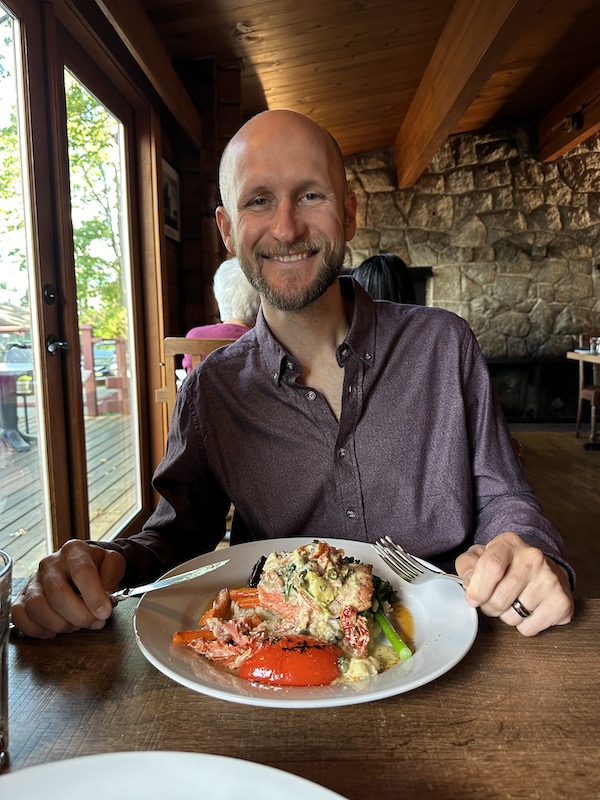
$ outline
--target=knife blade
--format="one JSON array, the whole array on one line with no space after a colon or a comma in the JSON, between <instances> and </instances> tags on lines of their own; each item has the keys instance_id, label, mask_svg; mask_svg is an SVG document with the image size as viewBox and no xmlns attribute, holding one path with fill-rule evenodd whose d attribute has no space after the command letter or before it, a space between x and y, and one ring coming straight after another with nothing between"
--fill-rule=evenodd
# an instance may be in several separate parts
<instances>
[{"instance_id":1,"label":"knife blade","mask_svg":"<svg viewBox=\"0 0 600 800\"><path fill-rule=\"evenodd\" d=\"M109 594L111 601L116 604L128 598L137 596L160 589L172 586L201 576L219 568L230 562L226 559L189 571L136 587L122 589Z\"/></svg>"}]
</instances>

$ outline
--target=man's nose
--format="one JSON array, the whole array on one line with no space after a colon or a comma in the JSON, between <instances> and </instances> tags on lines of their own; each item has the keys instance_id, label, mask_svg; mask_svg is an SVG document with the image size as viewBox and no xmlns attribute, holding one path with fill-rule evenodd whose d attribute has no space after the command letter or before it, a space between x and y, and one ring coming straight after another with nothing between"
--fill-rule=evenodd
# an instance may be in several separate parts
<instances>
[{"instance_id":1,"label":"man's nose","mask_svg":"<svg viewBox=\"0 0 600 800\"><path fill-rule=\"evenodd\" d=\"M271 222L271 235L278 241L291 243L295 241L304 228L304 224L301 219L295 204L292 202L285 200L278 203Z\"/></svg>"}]
</instances>

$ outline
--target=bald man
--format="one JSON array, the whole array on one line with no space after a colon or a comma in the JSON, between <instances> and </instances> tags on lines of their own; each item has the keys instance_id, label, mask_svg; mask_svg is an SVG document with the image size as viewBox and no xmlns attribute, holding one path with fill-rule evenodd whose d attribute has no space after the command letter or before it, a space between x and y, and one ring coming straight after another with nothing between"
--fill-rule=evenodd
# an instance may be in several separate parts
<instances>
[{"instance_id":1,"label":"bald man","mask_svg":"<svg viewBox=\"0 0 600 800\"><path fill-rule=\"evenodd\" d=\"M213 549L223 535L225 518L231 502L236 506L230 542L298 536L374 541L385 533L398 533L405 548L446 568L454 567L467 583L466 601L529 636L571 619L573 572L562 556L560 537L542 513L512 448L509 432L489 382L488 367L466 322L445 310L373 301L350 277L339 278L346 245L356 230L356 197L347 187L342 155L330 134L299 113L281 110L262 113L246 123L225 147L220 170L221 205L216 210L217 225L227 249L238 258L247 277L262 297L255 328L204 362L182 385L171 424L167 452L153 479L161 501L140 533L109 543L70 542L44 560L13 608L13 621L31 636L46 637L83 628L100 629L113 611L106 594L120 585L148 581L176 564Z\"/></svg>"}]
</instances>

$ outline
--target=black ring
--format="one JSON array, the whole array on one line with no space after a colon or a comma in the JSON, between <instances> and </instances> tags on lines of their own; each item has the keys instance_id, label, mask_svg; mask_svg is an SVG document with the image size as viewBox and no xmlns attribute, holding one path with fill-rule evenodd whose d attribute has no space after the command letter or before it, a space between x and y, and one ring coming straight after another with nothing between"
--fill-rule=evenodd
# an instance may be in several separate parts
<instances>
[{"instance_id":1,"label":"black ring","mask_svg":"<svg viewBox=\"0 0 600 800\"><path fill-rule=\"evenodd\" d=\"M525 618L529 617L532 612L523 605L519 598L518 598L512 603L512 607L520 617Z\"/></svg>"},{"instance_id":2,"label":"black ring","mask_svg":"<svg viewBox=\"0 0 600 800\"><path fill-rule=\"evenodd\" d=\"M9 635L12 640L29 641L30 637L15 626L11 621L9 624Z\"/></svg>"}]
</instances>

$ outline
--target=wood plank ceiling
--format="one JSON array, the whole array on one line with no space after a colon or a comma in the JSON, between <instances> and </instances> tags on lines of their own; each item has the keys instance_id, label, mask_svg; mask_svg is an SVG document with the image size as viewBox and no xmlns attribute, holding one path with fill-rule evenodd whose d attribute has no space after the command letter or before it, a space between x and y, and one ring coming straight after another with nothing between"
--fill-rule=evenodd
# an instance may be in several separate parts
<instances>
[{"instance_id":1,"label":"wood plank ceiling","mask_svg":"<svg viewBox=\"0 0 600 800\"><path fill-rule=\"evenodd\" d=\"M268 108L288 108L304 113L332 132L346 155L393 147L399 186L412 185L449 134L480 130L488 126L525 122L538 124L541 159L551 160L600 129L600 0L301 0L107 0L96 0L123 36L171 110L174 102L168 81L158 74L161 57L171 62L211 58L220 64L241 64L243 108L246 118Z\"/></svg>"}]
</instances>

